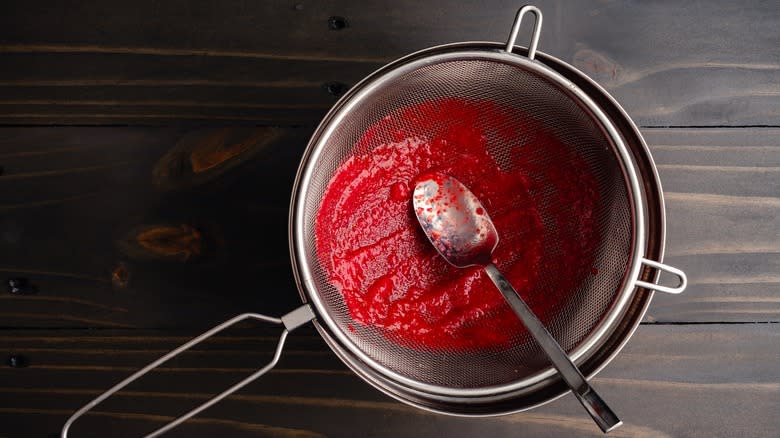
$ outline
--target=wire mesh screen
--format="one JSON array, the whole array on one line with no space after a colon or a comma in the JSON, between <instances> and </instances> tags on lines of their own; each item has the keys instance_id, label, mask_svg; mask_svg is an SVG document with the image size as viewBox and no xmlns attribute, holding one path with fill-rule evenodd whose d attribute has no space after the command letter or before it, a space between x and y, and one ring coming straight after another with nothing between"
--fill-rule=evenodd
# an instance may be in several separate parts
<instances>
[{"instance_id":1,"label":"wire mesh screen","mask_svg":"<svg viewBox=\"0 0 780 438\"><path fill-rule=\"evenodd\" d=\"M470 56L463 59L430 63L402 74L389 73L366 88L369 92L352 101L342 116L332 118L322 137L312 146L319 150L306 165L312 171L302 202L304 213L303 233L294 237L303 241L304 254L296 254L302 267L313 279L315 289L308 292L318 296L334 325L330 329L340 331L357 348L378 365L415 382L447 388L465 389L495 387L521 382L549 367L548 359L525 330L502 326L490 327L512 341L502 346L468 351L397 342L381 330L356 322L340 291L331 282L325 265L317 258L315 220L328 185L340 165L351 156L366 156L375 152L359 141L382 120L421 104L435 104L453 99L499 108L505 117L498 119L486 117L473 120L485 134L490 153L499 167L510 171L520 165L532 181L532 191L545 229L552 230L544 239L542 261L534 294L559 293L565 288L565 299L544 318L547 328L565 350L571 351L583 342L613 308L630 265L633 245L633 222L630 197L615 146L585 107L551 81L518 65ZM596 205L585 214L576 207L583 194L574 190L562 192L556 178L573 178L586 174L594 183ZM539 137L529 126L539 127L567 148L564 152L553 152L534 142ZM429 133L412 123L403 127L407 134L425 138ZM571 245L579 245L586 256L576 260L565 258ZM580 235L584 219L591 221L595 228L589 239ZM500 238L512 241L510 228ZM508 208L524 208L520 204Z\"/></svg>"}]
</instances>

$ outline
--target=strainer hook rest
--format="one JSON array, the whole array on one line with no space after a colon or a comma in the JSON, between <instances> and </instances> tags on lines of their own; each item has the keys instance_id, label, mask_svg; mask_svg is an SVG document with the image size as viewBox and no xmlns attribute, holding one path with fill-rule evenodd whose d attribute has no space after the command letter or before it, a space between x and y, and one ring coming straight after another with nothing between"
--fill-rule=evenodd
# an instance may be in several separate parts
<instances>
[{"instance_id":1,"label":"strainer hook rest","mask_svg":"<svg viewBox=\"0 0 780 438\"><path fill-rule=\"evenodd\" d=\"M527 57L532 60L535 58L537 48L541 31L542 23L542 14L539 8L531 5L527 5L518 10L518 11L509 36L505 50L510 53L512 52L515 44L524 15L529 12L533 13L535 16L535 23L530 43L528 49L528 53Z\"/></svg>"},{"instance_id":2,"label":"strainer hook rest","mask_svg":"<svg viewBox=\"0 0 780 438\"><path fill-rule=\"evenodd\" d=\"M678 285L674 287L666 286L650 282L641 281L641 280L636 281L636 286L660 292L672 294L680 294L687 288L687 276L683 271L674 267L649 259L643 258L642 260L642 264L649 267L654 268L662 272L666 272L677 277L678 281Z\"/></svg>"}]
</instances>

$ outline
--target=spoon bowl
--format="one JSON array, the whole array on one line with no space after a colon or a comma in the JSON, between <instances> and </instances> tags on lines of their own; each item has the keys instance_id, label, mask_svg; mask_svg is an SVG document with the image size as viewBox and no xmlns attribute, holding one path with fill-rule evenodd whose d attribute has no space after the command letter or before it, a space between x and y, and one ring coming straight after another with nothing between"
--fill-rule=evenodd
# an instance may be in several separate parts
<instances>
[{"instance_id":1,"label":"spoon bowl","mask_svg":"<svg viewBox=\"0 0 780 438\"><path fill-rule=\"evenodd\" d=\"M427 237L439 253L451 264L460 268L476 265L488 265L491 261L491 255L499 241L498 233L486 210L475 195L456 179L439 173L422 174L413 191L413 202L416 215Z\"/></svg>"}]
</instances>

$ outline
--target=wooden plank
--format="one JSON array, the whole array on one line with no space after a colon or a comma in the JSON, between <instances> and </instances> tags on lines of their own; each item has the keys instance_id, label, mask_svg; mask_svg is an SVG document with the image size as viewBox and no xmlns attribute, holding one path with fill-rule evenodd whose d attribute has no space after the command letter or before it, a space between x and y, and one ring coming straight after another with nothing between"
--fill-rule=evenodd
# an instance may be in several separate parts
<instances>
[{"instance_id":1,"label":"wooden plank","mask_svg":"<svg viewBox=\"0 0 780 438\"><path fill-rule=\"evenodd\" d=\"M157 53L126 49L109 48L103 51L96 47L81 50L76 49L49 50L36 45L16 48L0 45L0 61L5 65L14 65L14 69L3 69L0 73L0 83L4 86L33 87L61 86L66 87L107 85L121 87L136 87L145 84L165 84L169 86L195 86L222 85L228 87L281 87L297 85L320 85L322 81L348 80L357 81L373 69L379 68L391 59L384 58L373 61L360 58L349 58L330 60L325 58L312 60L296 57L292 47L277 48L280 56L286 51L292 55L288 57L241 56L241 53L225 52L208 54L199 52L181 53L171 50L161 50ZM273 39L277 42L289 42L285 36Z\"/></svg>"},{"instance_id":2,"label":"wooden plank","mask_svg":"<svg viewBox=\"0 0 780 438\"><path fill-rule=\"evenodd\" d=\"M250 310L280 315L300 303L289 264L287 234L288 204L292 181L310 128L285 129L284 135L265 147L264 152L201 184L187 172L161 186L154 183L156 168L164 157L171 157L169 168L176 172L179 154L213 134L214 130L158 128L3 128L0 137L0 165L5 169L0 179L0 279L26 277L38 292L31 295L0 294L0 315L3 327L180 327L205 328L238 313ZM780 161L779 129L653 129L644 131L658 165L666 195L668 230L666 263L685 269L690 279L689 289L680 296L657 295L647 314L647 322L755 322L780 321L780 277L780 202L776 196L780 177L774 170ZM151 226L164 227L176 236L202 232L205 247L219 248L197 257L187 247L168 256L153 255L132 241ZM740 167L740 179L722 168Z\"/></svg>"},{"instance_id":3,"label":"wooden plank","mask_svg":"<svg viewBox=\"0 0 780 438\"><path fill-rule=\"evenodd\" d=\"M674 322L679 321L701 322L724 321L780 321L780 278L777 274L780 263L780 176L775 170L780 159L779 129L648 129L645 134L654 156L665 191L668 229L666 261L685 270L689 276L690 286L684 294L677 296L658 294L646 317L648 321Z\"/></svg>"},{"instance_id":4,"label":"wooden plank","mask_svg":"<svg viewBox=\"0 0 780 438\"><path fill-rule=\"evenodd\" d=\"M186 151L177 148L185 132L173 129L160 129L90 128L6 128L0 142L0 161L5 173L0 178L0 248L0 279L24 277L38 290L32 295L8 294L4 283L0 303L1 326L50 327L121 327L208 326L221 318L250 309L259 309L276 314L290 310L298 303L289 266L286 233L267 233L269 229L286 230L288 193L304 141L295 131L268 144L255 144L234 159L235 164L223 175L219 167L197 175L191 173L175 176L187 164ZM134 239L150 227L188 228L199 236L196 257L163 256L140 246ZM167 181L152 175L168 151L178 151L170 161ZM213 131L194 130L195 136L207 140ZM278 191L258 192L257 187L279 187Z\"/></svg>"},{"instance_id":5,"label":"wooden plank","mask_svg":"<svg viewBox=\"0 0 780 438\"><path fill-rule=\"evenodd\" d=\"M86 11L81 6L43 0L16 5L0 18L0 65L0 124L36 123L145 124L254 122L316 125L323 113L287 108L291 103L327 105L331 102L321 89L322 82L336 81L351 85L387 61L428 46L467 40L505 41L518 5L512 1L466 2L454 8L446 2L368 2L326 1L221 2L219 7L199 0L161 4L151 0L132 3L102 2ZM537 4L545 13L540 49L579 68L612 92L639 124L647 126L712 125L776 125L780 111L780 71L778 46L780 11L772 2L756 0L741 5L724 0L669 5L662 3L581 1L574 7L562 0L540 0ZM328 30L328 16L345 16L349 26L340 31ZM175 110L170 101L192 101L190 111ZM529 29L524 29L517 40L522 44L529 39ZM262 105L268 113L255 111L246 105ZM63 113L56 110L67 105L80 105ZM135 103L142 113L126 110ZM139 106L138 102L158 102L150 106ZM274 121L273 108L281 110Z\"/></svg>"},{"instance_id":6,"label":"wooden plank","mask_svg":"<svg viewBox=\"0 0 780 438\"><path fill-rule=\"evenodd\" d=\"M780 358L780 331L775 324L641 327L619 356L593 380L596 388L613 405L625 423L614 436L682 436L699 437L772 436L780 424L773 413L780 399L780 372L775 365ZM175 431L169 436L351 436L367 434L374 436L436 436L513 435L519 429L532 436L601 436L571 395L529 412L493 418L458 418L427 413L390 400L349 372L307 328L302 334L294 333L278 369ZM0 351L29 356L29 368L0 368L0 433L12 436L43 436L56 432L71 412L117 380L184 339L164 332L120 331L108 335L77 331L5 331L0 336ZM110 429L112 436L137 436L152 429L260 365L269 356L273 339L252 337L257 332L238 329L187 354L166 371L155 372L98 407L100 415L87 417L73 427L74 436L90 436Z\"/></svg>"}]
</instances>

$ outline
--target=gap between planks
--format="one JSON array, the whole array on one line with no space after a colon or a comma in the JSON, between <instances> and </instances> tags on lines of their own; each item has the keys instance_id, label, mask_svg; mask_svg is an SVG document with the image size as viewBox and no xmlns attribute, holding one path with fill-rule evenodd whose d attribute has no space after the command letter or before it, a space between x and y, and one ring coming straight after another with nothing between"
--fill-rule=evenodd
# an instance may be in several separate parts
<instances>
[{"instance_id":1,"label":"gap between planks","mask_svg":"<svg viewBox=\"0 0 780 438\"><path fill-rule=\"evenodd\" d=\"M72 45L38 44L1 44L0 53L93 53L116 54L148 55L157 56L193 56L239 58L247 58L277 60L288 60L310 62L333 61L339 62L384 64L390 61L395 57L350 57L315 54L288 54L264 52L211 49L207 48L198 49L133 46Z\"/></svg>"},{"instance_id":2,"label":"gap between planks","mask_svg":"<svg viewBox=\"0 0 780 438\"><path fill-rule=\"evenodd\" d=\"M287 109L328 109L333 105L321 104L297 104L275 103L219 102L190 101L186 100L157 100L135 101L111 100L30 100L4 101L0 100L0 105L33 105L56 106L145 106L152 107L156 106L173 107L236 108ZM314 84L319 88L320 84Z\"/></svg>"},{"instance_id":3,"label":"gap between planks","mask_svg":"<svg viewBox=\"0 0 780 438\"><path fill-rule=\"evenodd\" d=\"M187 421L188 423L206 425L215 424L235 428L240 430L257 431L274 434L270 436L277 436L291 438L325 437L326 436L316 432L303 429L281 427L277 426L272 426L260 423L250 423L233 420L205 417L195 417ZM157 422L169 422L177 418L172 416L135 413L121 412L115 412L92 410L89 415L126 420L137 420ZM72 415L74 411L61 409L0 408L0 413L43 415L54 415L66 417Z\"/></svg>"},{"instance_id":4,"label":"gap between planks","mask_svg":"<svg viewBox=\"0 0 780 438\"><path fill-rule=\"evenodd\" d=\"M278 81L217 80L209 79L135 79L113 78L105 78L101 79L70 79L48 80L0 80L0 87L48 87L63 86L67 87L118 86L157 87L184 86L210 86L256 88L301 88L320 87L323 82L307 81L294 81L290 80ZM20 101L4 101L0 103L9 104L8 102L19 102L19 104L45 104L36 102L45 102L45 100L22 100Z\"/></svg>"}]
</instances>

